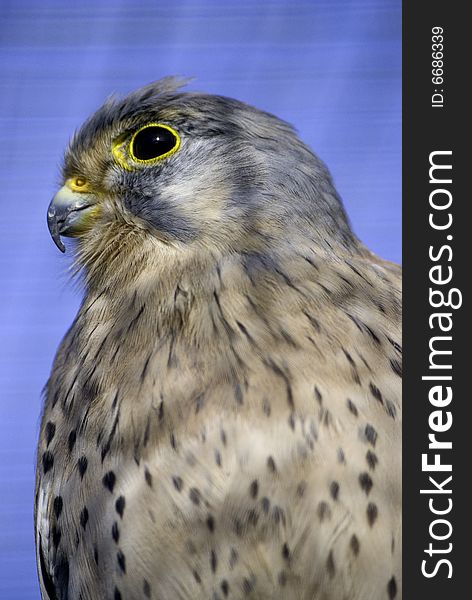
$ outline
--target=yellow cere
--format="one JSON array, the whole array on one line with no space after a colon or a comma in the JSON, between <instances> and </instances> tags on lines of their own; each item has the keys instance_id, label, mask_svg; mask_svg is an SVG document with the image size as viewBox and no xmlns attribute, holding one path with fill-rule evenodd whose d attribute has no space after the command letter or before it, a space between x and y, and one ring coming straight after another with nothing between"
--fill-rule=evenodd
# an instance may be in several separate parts
<instances>
[{"instance_id":1,"label":"yellow cere","mask_svg":"<svg viewBox=\"0 0 472 600\"><path fill-rule=\"evenodd\" d=\"M180 146L181 142L181 138L177 131L168 125L161 123L153 122L147 124L135 131L127 145L126 143L127 135L120 135L114 142L112 148L112 152L115 159L120 166L126 170L131 171L135 169L133 163L144 164L148 165L156 163L176 153ZM172 149L154 158L143 160L136 157L133 152L133 143L136 137L140 132L150 127L160 127L165 129L172 133L175 138L176 142ZM132 161L131 165L127 158L127 154ZM125 150L125 145L127 146L126 151Z\"/></svg>"},{"instance_id":2,"label":"yellow cere","mask_svg":"<svg viewBox=\"0 0 472 600\"><path fill-rule=\"evenodd\" d=\"M78 177L69 178L64 184L72 191L76 192L89 193L91 190L89 182L83 177L78 176Z\"/></svg>"}]
</instances>

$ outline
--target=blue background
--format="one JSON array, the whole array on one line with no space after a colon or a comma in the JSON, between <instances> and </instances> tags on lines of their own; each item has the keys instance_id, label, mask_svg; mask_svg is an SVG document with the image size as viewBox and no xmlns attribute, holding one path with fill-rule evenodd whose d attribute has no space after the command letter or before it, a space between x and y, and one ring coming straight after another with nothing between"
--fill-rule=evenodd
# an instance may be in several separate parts
<instances>
[{"instance_id":1,"label":"blue background","mask_svg":"<svg viewBox=\"0 0 472 600\"><path fill-rule=\"evenodd\" d=\"M125 92L168 74L197 77L191 88L235 97L270 111L294 124L303 138L330 167L357 234L378 254L399 262L401 253L401 8L400 0L212 1L105 1L1 0L0 5L0 336L0 599L27 600L39 598L34 555L33 519L34 459L41 404L40 393L50 369L56 347L74 317L80 298L68 280L69 255L61 256L47 234L46 207L58 184L58 165L71 132L113 91Z\"/></svg>"}]
</instances>

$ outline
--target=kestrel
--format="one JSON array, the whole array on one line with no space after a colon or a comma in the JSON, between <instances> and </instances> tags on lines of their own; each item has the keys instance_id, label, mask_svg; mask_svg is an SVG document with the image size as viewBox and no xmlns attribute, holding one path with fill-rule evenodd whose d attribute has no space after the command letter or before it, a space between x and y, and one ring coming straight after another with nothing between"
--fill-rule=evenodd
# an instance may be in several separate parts
<instances>
[{"instance_id":1,"label":"kestrel","mask_svg":"<svg viewBox=\"0 0 472 600\"><path fill-rule=\"evenodd\" d=\"M48 221L53 240L63 250L62 236L72 237L76 269L83 279L84 299L75 320L60 345L47 386L38 452L36 500L36 544L41 593L48 600L242 600L391 600L401 595L401 268L374 255L355 237L328 170L288 124L269 114L232 99L180 90L179 82L171 78L146 86L123 99L111 98L75 134L64 158L63 185L49 206Z\"/></svg>"}]
</instances>

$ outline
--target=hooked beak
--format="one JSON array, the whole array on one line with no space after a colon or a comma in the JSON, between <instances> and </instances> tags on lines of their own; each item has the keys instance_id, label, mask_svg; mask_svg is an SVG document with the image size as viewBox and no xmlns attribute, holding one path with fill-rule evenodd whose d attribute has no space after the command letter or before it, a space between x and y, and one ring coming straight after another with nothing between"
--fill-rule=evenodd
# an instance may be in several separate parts
<instances>
[{"instance_id":1,"label":"hooked beak","mask_svg":"<svg viewBox=\"0 0 472 600\"><path fill-rule=\"evenodd\" d=\"M66 183L57 193L52 200L48 208L47 218L48 226L52 239L61 252L65 252L65 247L60 236L75 237L86 229L88 219L96 208L96 198L93 194L73 191Z\"/></svg>"}]
</instances>

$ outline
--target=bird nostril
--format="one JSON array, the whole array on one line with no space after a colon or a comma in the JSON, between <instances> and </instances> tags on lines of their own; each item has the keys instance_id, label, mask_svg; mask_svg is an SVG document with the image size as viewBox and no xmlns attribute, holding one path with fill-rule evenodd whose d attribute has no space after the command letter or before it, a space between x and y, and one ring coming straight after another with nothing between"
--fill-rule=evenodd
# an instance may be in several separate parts
<instances>
[{"instance_id":1,"label":"bird nostril","mask_svg":"<svg viewBox=\"0 0 472 600\"><path fill-rule=\"evenodd\" d=\"M92 192L90 184L86 177L79 175L66 180L65 184L71 191L83 193Z\"/></svg>"}]
</instances>

